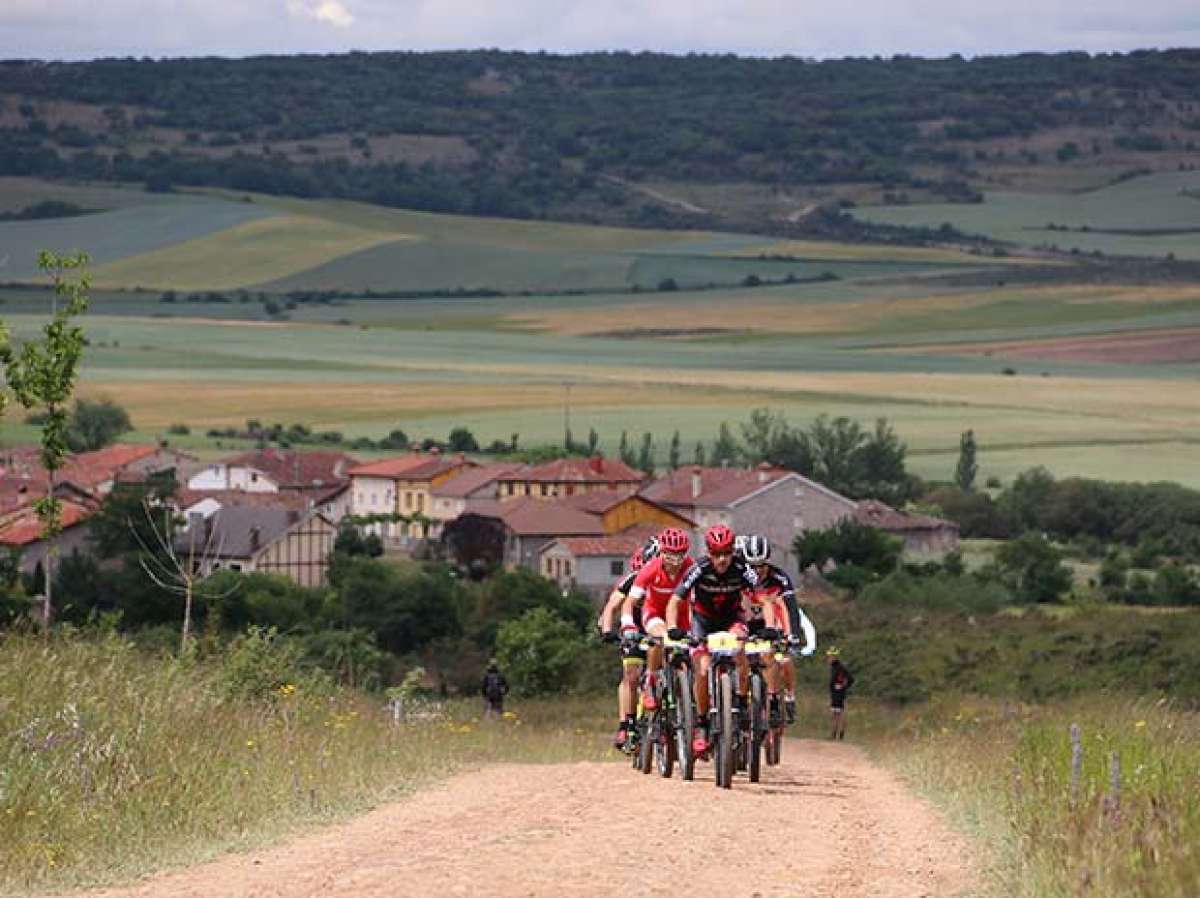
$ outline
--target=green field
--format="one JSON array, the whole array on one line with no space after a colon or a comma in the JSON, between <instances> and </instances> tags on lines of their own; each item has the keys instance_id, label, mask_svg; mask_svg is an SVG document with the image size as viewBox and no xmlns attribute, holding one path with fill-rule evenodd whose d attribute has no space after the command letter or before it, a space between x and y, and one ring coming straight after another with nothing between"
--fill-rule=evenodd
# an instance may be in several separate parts
<instances>
[{"instance_id":1,"label":"green field","mask_svg":"<svg viewBox=\"0 0 1200 898\"><path fill-rule=\"evenodd\" d=\"M1006 478L1039 462L1056 472L1139 480L1169 478L1200 486L1200 466L1187 463L1200 443L1200 360L1122 364L1100 356L1090 361L1004 359L1004 353L956 351L957 344L1200 327L1200 284L1005 285L1002 270L991 287L957 288L935 276L996 263L944 249L847 245L703 232L659 231L434 215L346 202L224 195L154 195L132 190L56 185L46 195L109 211L70 219L6 224L28 247L68 248L48 239L73 232L98 256L81 393L110 396L128 407L141 436L156 436L172 423L186 423L196 435L254 417L377 438L400 426L412 437L443 437L453 426L468 425L483 444L518 432L524 445L561 441L569 389L571 428L579 438L595 427L605 451L614 452L622 431L653 433L660 460L675 429L689 459L697 441L711 442L721 421L739 422L756 406L771 406L799 425L821 414L890 419L910 447L912 469L934 479L952 474L960 432L972 427L980 440L981 476ZM1165 217L1135 209L1125 224L1183 225L1200 202L1177 193L1193 179L1166 175L1139 179L1087 195L1043 199L1114 216L1141 191L1156 190ZM510 292L504 296L407 299L356 298L288 304L229 289L260 284L272 291L324 289L351 295L366 288L440 291L483 286ZM7 286L0 311L18 341L37 331L48 300L44 290ZM16 208L37 195L37 181L7 178L0 190ZM747 287L748 274L771 281L835 272L837 280ZM5 442L31 437L14 410L0 428ZM196 301L182 292L225 289L224 301ZM160 301L165 288L182 291L173 303ZM654 289L669 277L681 290ZM137 283L145 292L112 289Z\"/></svg>"},{"instance_id":2,"label":"green field","mask_svg":"<svg viewBox=\"0 0 1200 898\"><path fill-rule=\"evenodd\" d=\"M898 225L937 227L946 222L963 231L1028 246L1055 245L1065 250L1162 257L1171 252L1179 259L1200 259L1200 172L1190 171L1142 176L1096 190L1076 194L987 192L980 204L922 204L857 208L853 214L865 220ZM1048 229L1048 224L1071 230Z\"/></svg>"}]
</instances>

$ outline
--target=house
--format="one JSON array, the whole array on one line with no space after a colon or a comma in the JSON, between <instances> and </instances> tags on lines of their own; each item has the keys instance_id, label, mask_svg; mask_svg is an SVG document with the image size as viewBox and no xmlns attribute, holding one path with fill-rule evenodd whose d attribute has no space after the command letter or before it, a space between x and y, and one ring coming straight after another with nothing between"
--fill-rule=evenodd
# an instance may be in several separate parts
<instances>
[{"instance_id":1,"label":"house","mask_svg":"<svg viewBox=\"0 0 1200 898\"><path fill-rule=\"evenodd\" d=\"M0 545L20 552L19 566L22 573L33 573L39 564L43 564L52 547L59 558L66 557L76 551L87 555L91 550L91 539L87 521L97 508L95 501L82 501L68 499L61 502L61 532L48 541L41 536L43 525L32 504L28 504L5 515L0 521Z\"/></svg>"},{"instance_id":2,"label":"house","mask_svg":"<svg viewBox=\"0 0 1200 898\"><path fill-rule=\"evenodd\" d=\"M628 573L630 557L644 546L647 540L658 532L658 528L650 525L641 525L617 534L597 537L563 537L552 541L541 549L538 572L565 588L577 588L587 593L598 602L602 602L609 594L615 582Z\"/></svg>"},{"instance_id":3,"label":"house","mask_svg":"<svg viewBox=\"0 0 1200 898\"><path fill-rule=\"evenodd\" d=\"M541 570L541 552L555 540L566 537L602 537L625 533L635 528L648 534L657 532L666 526L693 528L693 521L640 495L627 492L621 494L593 493L551 500L526 496L505 500L484 499L468 501L464 514L446 528L444 534L453 554L461 559L479 554L508 567L521 566Z\"/></svg>"},{"instance_id":4,"label":"house","mask_svg":"<svg viewBox=\"0 0 1200 898\"><path fill-rule=\"evenodd\" d=\"M959 546L959 527L956 523L936 517L897 510L877 500L863 500L858 503L858 507L853 517L857 522L902 538L905 552L920 554L942 554L955 551Z\"/></svg>"},{"instance_id":5,"label":"house","mask_svg":"<svg viewBox=\"0 0 1200 898\"><path fill-rule=\"evenodd\" d=\"M212 493L215 499L219 493L227 498L232 493L275 495L289 493L303 497L308 507L316 510L336 524L350 511L350 479L347 472L359 462L345 453L333 451L291 451L268 448L238 454L211 464L196 472L186 480L186 490L192 493Z\"/></svg>"},{"instance_id":6,"label":"house","mask_svg":"<svg viewBox=\"0 0 1200 898\"><path fill-rule=\"evenodd\" d=\"M645 479L643 472L634 469L617 460L606 459L600 455L585 459L566 458L535 465L525 465L499 478L499 499L508 500L527 496L543 499L551 499L602 491L633 491L640 487Z\"/></svg>"},{"instance_id":7,"label":"house","mask_svg":"<svg viewBox=\"0 0 1200 898\"><path fill-rule=\"evenodd\" d=\"M337 533L337 526L319 514L273 505L230 505L218 509L206 517L198 513L190 515L187 525L175 537L174 548L180 559L190 559L196 570L206 576L219 569L284 575L300 585L310 587L324 585L327 579L329 559Z\"/></svg>"},{"instance_id":8,"label":"house","mask_svg":"<svg viewBox=\"0 0 1200 898\"><path fill-rule=\"evenodd\" d=\"M797 534L810 529L825 529L856 513L857 503L792 471L763 464L753 468L684 466L645 486L639 494L696 522L696 551L702 552L702 532L711 526L722 522L738 533L758 533L768 537L773 547L772 561L794 575L798 573L796 556L791 546Z\"/></svg>"},{"instance_id":9,"label":"house","mask_svg":"<svg viewBox=\"0 0 1200 898\"><path fill-rule=\"evenodd\" d=\"M355 516L395 516L406 520L386 521L373 525L374 531L395 545L406 547L414 541L427 538L432 527L433 515L432 489L455 475L475 465L460 454L446 456L439 453L412 453L407 455L356 466L350 469L351 487L350 509Z\"/></svg>"},{"instance_id":10,"label":"house","mask_svg":"<svg viewBox=\"0 0 1200 898\"><path fill-rule=\"evenodd\" d=\"M497 499L499 491L499 478L522 466L518 462L499 462L482 464L461 469L450 477L432 486L430 490L431 499L429 516L434 522L430 532L431 538L439 538L446 524L456 519L466 511L468 502L474 499Z\"/></svg>"},{"instance_id":11,"label":"house","mask_svg":"<svg viewBox=\"0 0 1200 898\"><path fill-rule=\"evenodd\" d=\"M55 483L71 483L81 490L98 498L110 493L117 482L145 480L149 475L165 473L173 474L196 464L197 460L192 456L171 449L162 444L139 444L117 443L95 451L71 454L65 460L63 465L55 474ZM46 475L36 447L13 447L4 451L0 458L0 480L23 480L45 483Z\"/></svg>"}]
</instances>

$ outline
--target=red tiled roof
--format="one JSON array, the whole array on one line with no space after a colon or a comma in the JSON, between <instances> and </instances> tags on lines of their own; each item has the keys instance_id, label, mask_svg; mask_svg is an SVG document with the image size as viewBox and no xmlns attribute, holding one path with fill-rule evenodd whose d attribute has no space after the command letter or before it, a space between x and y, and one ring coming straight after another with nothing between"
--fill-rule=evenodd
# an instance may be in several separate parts
<instances>
[{"instance_id":1,"label":"red tiled roof","mask_svg":"<svg viewBox=\"0 0 1200 898\"><path fill-rule=\"evenodd\" d=\"M671 506L710 506L723 507L733 504L765 486L791 474L788 470L764 465L750 469L686 465L654 481L642 489L641 495L661 504ZM699 491L695 489L695 476L699 476Z\"/></svg>"},{"instance_id":2,"label":"red tiled roof","mask_svg":"<svg viewBox=\"0 0 1200 898\"><path fill-rule=\"evenodd\" d=\"M681 514L638 492L632 487L622 490L612 491L597 491L560 498L557 501L594 515L602 515L624 502L634 499L644 504L657 508L666 513L674 515L688 522L688 526L694 526L694 523Z\"/></svg>"},{"instance_id":3,"label":"red tiled roof","mask_svg":"<svg viewBox=\"0 0 1200 898\"><path fill-rule=\"evenodd\" d=\"M348 480L350 471L358 464L358 460L347 454L336 451L299 451L281 450L269 447L264 449L245 452L223 460L225 465L250 467L263 472L282 487L299 488L337 484Z\"/></svg>"},{"instance_id":4,"label":"red tiled roof","mask_svg":"<svg viewBox=\"0 0 1200 898\"><path fill-rule=\"evenodd\" d=\"M523 497L503 502L488 499L468 500L464 514L474 514L499 519L516 534L526 536L544 535L549 536L604 536L605 532L601 518L556 501Z\"/></svg>"},{"instance_id":5,"label":"red tiled roof","mask_svg":"<svg viewBox=\"0 0 1200 898\"><path fill-rule=\"evenodd\" d=\"M31 506L22 513L4 525L0 531L0 544L11 546L23 546L41 540L42 523ZM64 501L61 512L61 526L65 530L80 523L92 514L93 510L77 503Z\"/></svg>"},{"instance_id":6,"label":"red tiled roof","mask_svg":"<svg viewBox=\"0 0 1200 898\"><path fill-rule=\"evenodd\" d=\"M627 558L644 545L649 538L657 533L656 527L642 525L614 535L601 537L566 537L555 541L575 557L606 557L610 556Z\"/></svg>"},{"instance_id":7,"label":"red tiled roof","mask_svg":"<svg viewBox=\"0 0 1200 898\"><path fill-rule=\"evenodd\" d=\"M206 499L214 499L221 507L232 506L283 507L299 510L307 509L310 503L310 497L303 491L257 492L251 492L240 490L196 490L183 488L176 492L174 498L179 508L187 509Z\"/></svg>"},{"instance_id":8,"label":"red tiled roof","mask_svg":"<svg viewBox=\"0 0 1200 898\"><path fill-rule=\"evenodd\" d=\"M853 517L858 523L881 530L890 531L935 530L946 528L958 529L958 525L950 521L922 514L913 514L895 509L878 500L864 500L859 502Z\"/></svg>"},{"instance_id":9,"label":"red tiled roof","mask_svg":"<svg viewBox=\"0 0 1200 898\"><path fill-rule=\"evenodd\" d=\"M501 478L505 481L526 482L640 484L645 476L642 472L632 468L619 461L596 456L588 459L571 458L560 459L537 465L526 465Z\"/></svg>"},{"instance_id":10,"label":"red tiled roof","mask_svg":"<svg viewBox=\"0 0 1200 898\"><path fill-rule=\"evenodd\" d=\"M419 480L428 480L441 474L467 464L475 464L457 456L444 456L436 454L411 453L407 455L359 465L350 469L348 475L356 476Z\"/></svg>"},{"instance_id":11,"label":"red tiled roof","mask_svg":"<svg viewBox=\"0 0 1200 898\"><path fill-rule=\"evenodd\" d=\"M433 496L451 498L467 498L473 493L495 482L505 475L520 467L520 463L507 463L501 462L480 465L465 469L432 488L431 492Z\"/></svg>"}]
</instances>

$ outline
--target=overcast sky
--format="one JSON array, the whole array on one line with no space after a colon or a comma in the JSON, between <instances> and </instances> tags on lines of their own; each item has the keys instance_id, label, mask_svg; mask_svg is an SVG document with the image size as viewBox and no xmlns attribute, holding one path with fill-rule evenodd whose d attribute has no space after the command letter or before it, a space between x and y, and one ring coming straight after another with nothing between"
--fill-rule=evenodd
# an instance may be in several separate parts
<instances>
[{"instance_id":1,"label":"overcast sky","mask_svg":"<svg viewBox=\"0 0 1200 898\"><path fill-rule=\"evenodd\" d=\"M566 52L619 49L828 57L904 53L920 55L978 54L1077 49L1093 52L1200 45L1200 2L1196 0L1075 0L993 0L987 4L960 0L651 0L249 0L0 0L0 58L80 59L107 56L239 56L268 53L494 48Z\"/></svg>"}]
</instances>

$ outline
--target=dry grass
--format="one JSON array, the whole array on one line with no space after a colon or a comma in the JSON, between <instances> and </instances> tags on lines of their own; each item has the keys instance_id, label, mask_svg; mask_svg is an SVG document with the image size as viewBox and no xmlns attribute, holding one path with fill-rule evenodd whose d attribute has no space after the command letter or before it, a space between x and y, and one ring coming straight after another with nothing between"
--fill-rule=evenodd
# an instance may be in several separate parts
<instances>
[{"instance_id":1,"label":"dry grass","mask_svg":"<svg viewBox=\"0 0 1200 898\"><path fill-rule=\"evenodd\" d=\"M755 258L761 255L793 256L806 259L853 261L875 260L880 261L907 261L918 262L981 263L981 258L958 249L931 247L913 247L848 243L813 240L783 240L737 250L727 254L736 257L748 257ZM999 259L985 259L986 264L1017 264L1033 261L1017 257L1007 257Z\"/></svg>"},{"instance_id":2,"label":"dry grass","mask_svg":"<svg viewBox=\"0 0 1200 898\"><path fill-rule=\"evenodd\" d=\"M1077 305L1124 303L1155 306L1200 299L1200 290L1193 286L1166 286L1144 287L1072 285L1034 288L1016 287L934 295L914 298L906 296L854 299L852 287L847 288L848 296L815 301L778 295L764 300L761 290L749 289L722 291L718 297L698 295L690 303L661 299L622 304L623 320L639 320L655 328L685 330L708 328L806 335L884 333L910 319L922 320L925 330L941 330L929 319L940 314L968 312L973 309L1007 303ZM587 309L550 309L536 313L521 312L507 319L515 326L557 334L583 336L612 332L614 317L611 307ZM970 326L964 318L960 326Z\"/></svg>"},{"instance_id":3,"label":"dry grass","mask_svg":"<svg viewBox=\"0 0 1200 898\"><path fill-rule=\"evenodd\" d=\"M954 697L902 714L876 711L870 740L879 755L951 811L960 824L976 833L992 850L990 893L1015 898L1068 898L1072 896L1189 896L1200 894L1200 795L1195 788L1195 772L1200 761L1200 716L1172 710L1167 703L1099 695L1048 708ZM1079 777L1072 772L1071 724L1081 727ZM1119 794L1114 801L1112 763L1118 763Z\"/></svg>"},{"instance_id":4,"label":"dry grass","mask_svg":"<svg viewBox=\"0 0 1200 898\"><path fill-rule=\"evenodd\" d=\"M405 235L388 234L309 216L285 215L251 221L212 235L100 266L93 272L93 283L97 288L142 287L151 289L210 290L237 288L272 281L345 255L399 239L407 239Z\"/></svg>"}]
</instances>

